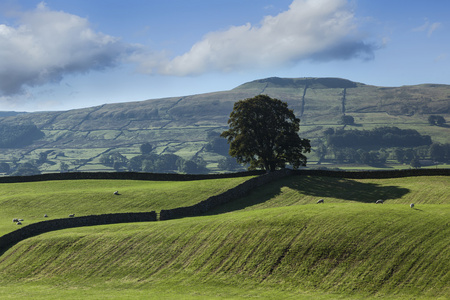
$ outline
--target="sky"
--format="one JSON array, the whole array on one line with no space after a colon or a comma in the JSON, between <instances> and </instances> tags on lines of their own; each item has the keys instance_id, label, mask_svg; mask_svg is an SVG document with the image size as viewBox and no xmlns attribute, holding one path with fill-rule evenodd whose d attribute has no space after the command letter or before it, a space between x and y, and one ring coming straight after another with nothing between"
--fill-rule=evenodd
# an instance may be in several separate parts
<instances>
[{"instance_id":1,"label":"sky","mask_svg":"<svg viewBox=\"0 0 450 300\"><path fill-rule=\"evenodd\" d=\"M60 111L115 103L181 96L229 90L249 81L270 77L300 78L305 77L338 77L376 86L397 86L427 83L450 84L450 1L446 0L216 0L50 0L43 1L24 0L0 0L0 111Z\"/></svg>"}]
</instances>

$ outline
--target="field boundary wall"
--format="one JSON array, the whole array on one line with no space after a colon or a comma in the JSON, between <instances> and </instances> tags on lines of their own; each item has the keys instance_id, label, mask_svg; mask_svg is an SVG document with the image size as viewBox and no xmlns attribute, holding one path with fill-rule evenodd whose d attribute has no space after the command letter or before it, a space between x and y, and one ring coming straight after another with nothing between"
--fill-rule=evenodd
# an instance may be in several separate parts
<instances>
[{"instance_id":1,"label":"field boundary wall","mask_svg":"<svg viewBox=\"0 0 450 300\"><path fill-rule=\"evenodd\" d=\"M340 171L330 170L308 169L299 169L291 171L293 175L316 176L335 177L355 179L371 179L394 178L404 177L419 176L450 176L450 169L415 169L393 170L354 171Z\"/></svg>"},{"instance_id":2,"label":"field boundary wall","mask_svg":"<svg viewBox=\"0 0 450 300\"><path fill-rule=\"evenodd\" d=\"M150 173L107 173L73 173L51 174L17 177L0 177L0 183L54 180L95 179L117 179L167 181L181 181L239 177L255 175L261 175L250 179L218 195L212 196L205 200L191 206L177 208L166 210L161 210L159 217L161 221L201 215L219 206L248 195L253 189L288 176L314 176L335 177L355 179L371 179L392 178L416 176L450 176L450 169L419 169L376 171L345 171L323 170L304 169L296 170L285 169L265 174L261 171L205 175L162 174ZM27 238L51 231L77 227L124 223L158 221L157 213L153 211L138 213L118 213L86 216L48 220L27 225L0 237L0 252L4 251L13 245Z\"/></svg>"},{"instance_id":3,"label":"field boundary wall","mask_svg":"<svg viewBox=\"0 0 450 300\"><path fill-rule=\"evenodd\" d=\"M292 174L292 170L284 169L270 173L266 173L260 176L252 178L242 183L235 187L230 189L223 193L215 196L212 196L205 200L191 206L176 208L168 210L161 210L160 215L160 220L167 220L200 215L214 208L237 199L246 195L252 190L256 188Z\"/></svg>"},{"instance_id":4,"label":"field boundary wall","mask_svg":"<svg viewBox=\"0 0 450 300\"><path fill-rule=\"evenodd\" d=\"M142 222L157 221L157 215L155 211L151 212L129 213L119 213L95 215L67 218L56 219L48 220L30 224L22 227L21 228L6 234L0 237L0 252L25 239L42 234L47 232L64 229L78 227L102 225L121 223Z\"/></svg>"},{"instance_id":5,"label":"field boundary wall","mask_svg":"<svg viewBox=\"0 0 450 300\"><path fill-rule=\"evenodd\" d=\"M233 173L211 174L187 174L165 173L152 173L130 172L78 172L56 173L51 173L26 176L10 176L0 177L0 183L32 182L39 181L62 180L77 180L94 179L117 180L137 180L160 181L188 181L212 179L231 178L260 175L266 172L257 169L256 171L250 171Z\"/></svg>"}]
</instances>

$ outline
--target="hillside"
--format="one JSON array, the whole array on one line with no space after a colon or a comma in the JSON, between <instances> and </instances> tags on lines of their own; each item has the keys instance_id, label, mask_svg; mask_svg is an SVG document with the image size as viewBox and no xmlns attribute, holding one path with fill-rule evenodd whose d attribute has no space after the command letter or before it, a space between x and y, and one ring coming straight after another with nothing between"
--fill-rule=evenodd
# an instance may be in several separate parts
<instances>
[{"instance_id":1,"label":"hillside","mask_svg":"<svg viewBox=\"0 0 450 300\"><path fill-rule=\"evenodd\" d=\"M291 176L265 186L207 216L157 222L123 224L77 228L46 233L21 242L0 256L0 299L80 299L121 299L125 298L146 299L339 299L447 299L450 294L449 233L448 176L345 180L311 176L305 177ZM168 205L184 205L185 196L194 195L198 182L187 183L167 200ZM142 182L133 186L137 193L151 189L157 194L167 193L164 185ZM36 213L37 208L24 205L34 196L30 193L24 193L14 201L24 209ZM50 197L48 205L57 209L65 204L60 197ZM68 184L64 192L60 187L55 193L71 195L76 192L76 185ZM385 205L375 205L372 200L381 195L386 198ZM319 197L326 199L324 204L314 204ZM216 186L215 182L204 181L203 186ZM105 182L98 182L97 192L105 186ZM82 207L85 199L71 205ZM411 202L417 203L415 210L408 207ZM58 182L47 182L48 187ZM27 189L36 189L31 184ZM5 204L12 206L11 200Z\"/></svg>"},{"instance_id":2,"label":"hillside","mask_svg":"<svg viewBox=\"0 0 450 300\"><path fill-rule=\"evenodd\" d=\"M99 158L102 154L116 150L129 158L139 154L139 146L148 141L156 147L154 152L158 154L172 153L187 159L197 156L202 157L208 164L210 171L215 172L218 160L224 157L222 154L204 150L208 140L208 133L214 132L219 133L226 129L228 117L235 101L261 94L265 94L287 102L301 120L301 135L312 140L313 148L323 137L323 132L326 128L340 126L340 118L344 114L353 116L360 129L371 129L378 126L393 126L416 129L422 134L430 135L435 142L448 143L448 127L430 126L427 121L428 116L439 114L450 120L450 85L436 85L430 84L396 87L378 87L336 78L268 78L245 83L229 91L160 99L104 105L67 111L29 113L12 116L0 117L0 125L26 125L33 124L44 133L44 137L23 148L0 148L0 161L19 163L37 159L42 151L48 154L48 163L39 167L42 172L58 172L60 161L68 164L70 170L77 171L102 170L109 169L99 164Z\"/></svg>"}]
</instances>

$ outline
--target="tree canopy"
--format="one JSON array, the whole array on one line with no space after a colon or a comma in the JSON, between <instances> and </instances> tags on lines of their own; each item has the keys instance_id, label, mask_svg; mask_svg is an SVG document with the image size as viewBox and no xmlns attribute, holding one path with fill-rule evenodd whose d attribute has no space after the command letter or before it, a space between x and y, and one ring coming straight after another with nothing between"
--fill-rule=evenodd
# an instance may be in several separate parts
<instances>
[{"instance_id":1,"label":"tree canopy","mask_svg":"<svg viewBox=\"0 0 450 300\"><path fill-rule=\"evenodd\" d=\"M288 163L295 168L306 165L307 159L303 153L310 152L311 147L309 139L303 139L299 137L298 133L300 126L300 119L296 118L293 111L289 109L287 103L270 97L266 95L260 95L236 102L228 120L229 128L220 135L226 138L230 145L229 154L234 157L238 162L244 164L249 164L249 169L256 169L260 168L270 171L274 171L279 168L284 168Z\"/></svg>"}]
</instances>

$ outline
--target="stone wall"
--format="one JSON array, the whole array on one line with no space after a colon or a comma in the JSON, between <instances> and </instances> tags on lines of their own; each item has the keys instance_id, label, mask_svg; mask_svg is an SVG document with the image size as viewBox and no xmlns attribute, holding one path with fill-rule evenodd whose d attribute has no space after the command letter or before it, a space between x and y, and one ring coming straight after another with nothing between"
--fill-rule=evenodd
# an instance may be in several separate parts
<instances>
[{"instance_id":1,"label":"stone wall","mask_svg":"<svg viewBox=\"0 0 450 300\"><path fill-rule=\"evenodd\" d=\"M103 225L120 223L157 221L157 215L155 211L151 212L133 213L120 213L96 215L69 218L55 219L34 223L24 226L19 229L4 235L0 237L0 251L3 251L15 244L27 238L51 231L77 227Z\"/></svg>"},{"instance_id":2,"label":"stone wall","mask_svg":"<svg viewBox=\"0 0 450 300\"><path fill-rule=\"evenodd\" d=\"M292 174L292 170L285 169L270 173L269 173L250 179L243 183L235 187L228 190L222 194L210 197L209 198L194 205L186 207L181 207L168 210L161 210L160 215L160 220L167 220L200 215L214 208L237 199L245 196L252 190L256 188Z\"/></svg>"}]
</instances>

